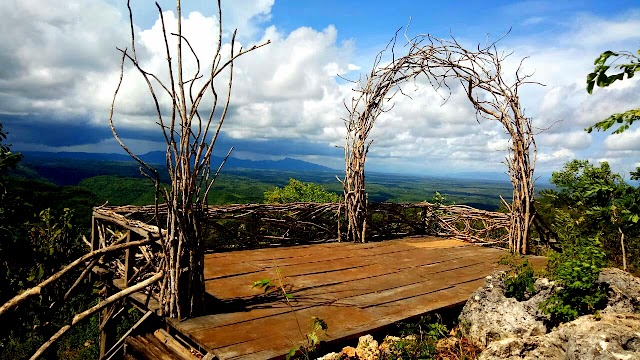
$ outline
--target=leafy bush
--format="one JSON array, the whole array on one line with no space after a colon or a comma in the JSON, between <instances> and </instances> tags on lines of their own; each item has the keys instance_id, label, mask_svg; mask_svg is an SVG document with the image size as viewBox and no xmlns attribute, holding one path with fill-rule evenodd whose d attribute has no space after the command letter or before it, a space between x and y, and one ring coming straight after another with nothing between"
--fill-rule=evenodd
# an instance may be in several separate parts
<instances>
[{"instance_id":1,"label":"leafy bush","mask_svg":"<svg viewBox=\"0 0 640 360\"><path fill-rule=\"evenodd\" d=\"M439 317L434 323L430 316L422 316L419 321L415 323L403 324L400 333L401 339L393 342L389 349L389 353L385 359L433 359L437 353L437 341L448 336L448 330Z\"/></svg>"},{"instance_id":2,"label":"leafy bush","mask_svg":"<svg viewBox=\"0 0 640 360\"><path fill-rule=\"evenodd\" d=\"M578 231L575 222L567 215L559 216L557 228L563 227L563 231L558 232L561 238L562 252L549 254L548 270L550 278L557 281L562 288L541 305L544 312L550 315L552 325L574 320L579 316L587 314L592 314L605 306L607 301L606 288L597 282L601 270L605 263L605 255L597 238L587 238L575 235Z\"/></svg>"},{"instance_id":3,"label":"leafy bush","mask_svg":"<svg viewBox=\"0 0 640 360\"><path fill-rule=\"evenodd\" d=\"M605 161L596 166L585 160L574 160L565 164L563 170L552 173L551 182L558 188L543 190L536 206L539 215L549 224L557 223L559 217L567 217L572 220L573 237L590 238L599 238L607 260L613 264L623 265L623 255L626 251L626 257L629 261L628 267L630 271L640 271L640 225L640 187L627 184L621 175L614 173ZM562 226L556 226L559 232L567 233ZM568 224L566 221L562 220L563 224Z\"/></svg>"},{"instance_id":4,"label":"leafy bush","mask_svg":"<svg viewBox=\"0 0 640 360\"><path fill-rule=\"evenodd\" d=\"M264 194L265 203L279 203L281 204L299 202L330 203L339 201L339 196L336 194L328 191L320 185L312 183L305 183L290 177L289 184L282 188L277 187L270 191L266 191Z\"/></svg>"},{"instance_id":5,"label":"leafy bush","mask_svg":"<svg viewBox=\"0 0 640 360\"><path fill-rule=\"evenodd\" d=\"M501 258L498 264L510 266L510 271L506 273L504 277L505 291L505 296L514 298L522 302L535 292L534 285L535 281L534 270L529 261L522 256L517 256L512 254Z\"/></svg>"}]
</instances>

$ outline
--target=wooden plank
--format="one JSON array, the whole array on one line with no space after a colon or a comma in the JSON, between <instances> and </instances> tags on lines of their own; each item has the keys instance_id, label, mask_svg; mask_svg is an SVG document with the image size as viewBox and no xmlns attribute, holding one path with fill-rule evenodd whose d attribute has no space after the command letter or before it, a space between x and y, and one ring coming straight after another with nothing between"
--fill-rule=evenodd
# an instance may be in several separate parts
<instances>
[{"instance_id":1,"label":"wooden plank","mask_svg":"<svg viewBox=\"0 0 640 360\"><path fill-rule=\"evenodd\" d=\"M279 269L281 275L287 284L292 285L293 289L339 283L353 280L352 274L361 271L366 275L358 278L366 278L377 272L372 268L378 264L384 267L383 273L406 268L425 266L463 256L475 256L474 248L466 248L454 253L442 251L434 251L429 257L420 251L408 251L388 253L377 253L369 257L354 257L348 262L333 261L304 263L290 266L277 266L261 271L245 272L245 266L241 267L238 274L209 280L206 284L206 290L218 299L226 299L240 297L256 296L260 294L259 290L251 289L251 285L257 280L270 279L276 284L278 275L275 269ZM226 269L230 273L233 269Z\"/></svg>"},{"instance_id":2,"label":"wooden plank","mask_svg":"<svg viewBox=\"0 0 640 360\"><path fill-rule=\"evenodd\" d=\"M432 311L464 302L484 281L484 277L496 270L498 259L505 254L503 250L479 247L455 240L430 237L413 237L405 239L367 244L335 243L213 254L205 256L207 291L218 299L215 305L216 314L180 321L171 318L167 322L179 332L221 359L241 358L252 359L264 359L282 357L308 330L311 317L316 316L326 320L329 326L329 334L325 340L336 342L387 327L394 323ZM289 307L278 290L266 294L250 287L254 281L266 278L277 284L279 275L288 292L294 296Z\"/></svg>"},{"instance_id":3,"label":"wooden plank","mask_svg":"<svg viewBox=\"0 0 640 360\"><path fill-rule=\"evenodd\" d=\"M407 271L391 274L383 267L379 267L379 272L373 274L368 272L365 277L352 278L346 281L344 277L332 283L305 287L291 292L295 297L290 301L295 308L304 308L331 303L337 300L364 294L377 294L387 289L400 287L406 285L418 284L425 281L424 276L461 268L464 259L455 258L450 261L438 262L419 275L415 272ZM219 314L188 320L182 323L181 328L186 331L194 331L200 327L219 326L248 321L253 319L277 315L289 311L288 307L283 303L281 294L276 290L274 294L276 302L260 302L247 306L246 311L239 313ZM261 292L255 289L256 293Z\"/></svg>"},{"instance_id":4,"label":"wooden plank","mask_svg":"<svg viewBox=\"0 0 640 360\"><path fill-rule=\"evenodd\" d=\"M480 262L472 266L462 267L448 271L446 275L440 274L437 276L425 278L421 281L406 285L390 288L385 290L341 299L335 302L335 305L355 306L363 308L382 306L394 306L401 300L418 297L422 295L428 294L449 288L459 284L484 278L484 274L490 273L497 269L496 265Z\"/></svg>"}]
</instances>

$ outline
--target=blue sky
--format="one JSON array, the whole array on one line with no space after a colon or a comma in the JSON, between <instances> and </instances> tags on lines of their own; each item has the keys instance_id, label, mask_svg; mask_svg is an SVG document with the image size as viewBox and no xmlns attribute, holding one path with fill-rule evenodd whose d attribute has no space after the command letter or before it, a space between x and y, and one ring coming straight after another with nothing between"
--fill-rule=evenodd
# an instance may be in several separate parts
<instances>
[{"instance_id":1,"label":"blue sky","mask_svg":"<svg viewBox=\"0 0 640 360\"><path fill-rule=\"evenodd\" d=\"M224 39L233 28L238 28L240 43L248 45L270 39L272 44L245 57L237 65L230 116L225 124L218 153L224 153L234 144L236 157L255 159L297 158L341 169L344 132L342 102L351 96L349 85L337 75L352 79L370 70L373 59L395 32L412 18L409 34L429 33L443 38L452 35L470 48L488 39L493 40L512 30L499 44L500 50L515 52L506 67L527 56L526 67L545 87L532 86L521 93L522 103L538 128L552 127L538 136L538 172L547 174L574 158L609 161L617 172L628 172L640 164L640 128L636 127L621 135L587 134L582 129L614 112L640 107L640 83L636 78L607 89L598 89L590 97L584 90L584 81L595 57L604 50L635 50L640 48L640 5L635 1L367 1L223 0ZM107 118L110 100L117 81L119 56L114 47L128 45L126 2L118 0L71 0L56 4L45 0L0 3L0 10L6 17L0 25L0 117L16 150L114 152L120 151L109 131ZM410 98L398 97L393 111L382 116L375 126L368 167L375 171L428 174L477 171L503 171L508 139L498 124L487 121L476 122L473 110L460 91L454 88L450 100L444 105L434 90L419 81ZM162 138L155 124L144 87L128 68L122 94L116 105L116 124L122 136L138 153L163 149ZM143 65L163 75L156 8L151 1L135 1L133 6L138 44ZM191 0L182 5L186 34L205 59L216 35L214 1ZM160 1L169 24L175 19L172 1Z\"/></svg>"}]
</instances>

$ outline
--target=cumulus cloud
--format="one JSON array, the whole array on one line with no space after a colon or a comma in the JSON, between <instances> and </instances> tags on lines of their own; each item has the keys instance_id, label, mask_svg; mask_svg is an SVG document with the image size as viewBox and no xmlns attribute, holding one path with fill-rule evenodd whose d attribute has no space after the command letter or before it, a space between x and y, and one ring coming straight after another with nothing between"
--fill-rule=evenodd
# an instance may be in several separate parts
<instances>
[{"instance_id":1,"label":"cumulus cloud","mask_svg":"<svg viewBox=\"0 0 640 360\"><path fill-rule=\"evenodd\" d=\"M0 62L2 66L0 73L0 113L10 114L51 113L70 115L82 112L82 106L69 106L70 99L79 91L92 91L83 80L87 77L97 73L104 73L114 69L118 65L113 60L114 45L121 43L128 31L122 25L122 16L115 8L102 2L70 1L59 3L28 0L19 2L7 1L0 3L0 11L3 15L3 20L0 24Z\"/></svg>"},{"instance_id":2,"label":"cumulus cloud","mask_svg":"<svg viewBox=\"0 0 640 360\"><path fill-rule=\"evenodd\" d=\"M621 134L612 134L607 137L604 142L605 149L609 150L620 151L630 150L631 151L640 151L640 129L636 128L631 128Z\"/></svg>"},{"instance_id":3,"label":"cumulus cloud","mask_svg":"<svg viewBox=\"0 0 640 360\"><path fill-rule=\"evenodd\" d=\"M538 156L537 161L541 163L549 163L551 162L555 164L562 163L569 161L575 158L575 154L568 149L561 149L548 153L544 153Z\"/></svg>"},{"instance_id":4,"label":"cumulus cloud","mask_svg":"<svg viewBox=\"0 0 640 360\"><path fill-rule=\"evenodd\" d=\"M30 123L67 124L68 138L34 138L43 126L15 126L24 137L22 143L37 143L49 150L95 149L101 151L113 148L106 121L111 98L119 77L119 55L114 46L129 47L128 15L113 2L72 0L59 3L30 0L0 3L0 11L5 15L0 27L0 113L15 123L28 118ZM228 55L231 29L239 28L238 45L249 46L271 39L271 44L240 59L235 65L233 98L228 118L223 128L225 141L245 144L242 156L287 156L275 148L286 143L296 145L285 149L306 159L314 159L333 165L341 159L333 149L344 142L344 101L349 99L352 85L339 76L355 79L371 65L362 63L356 40L339 41L339 29L331 25L322 28L300 27L286 33L270 22L273 0L224 2L224 56ZM506 76L511 76L522 57L529 56L523 70L534 74L533 79L546 85L524 87L520 94L523 105L537 128L544 129L537 138L539 169L549 170L574 157L618 159L621 164L637 162L640 130L633 129L622 135L608 136L604 141L582 129L615 112L640 107L640 83L637 79L627 80L588 95L584 89L586 74L593 69L592 60L606 47L634 50L640 37L640 23L636 11L614 18L583 14L559 25L562 31L552 38L508 37L498 45L514 54L505 65ZM372 133L371 164L378 171L410 169L502 170L509 140L498 122L481 119L480 123L460 86L453 86L450 93L437 92L422 79L402 87L410 97L399 95L393 99L393 110L379 117ZM140 150L160 146L161 136L156 137L155 108L149 100L147 86L130 64L125 68L124 81L116 105L116 125L131 139L141 139ZM152 7L146 20L136 24L136 44L141 65L167 83L166 58L160 23ZM183 31L200 57L203 73L208 70L218 33L216 11L200 12L185 8L183 15ZM555 20L545 14L554 2L539 1L514 4L503 9L507 14L523 7L537 9L524 22L530 27ZM187 53L185 57L185 74L194 74L196 61ZM176 25L176 14L168 10L163 13L168 28ZM170 106L170 98L161 95L163 110ZM99 133L80 140L81 130ZM209 96L202 105L203 111L211 104ZM225 86L226 75L219 78L221 89ZM296 150L305 146L313 151Z\"/></svg>"}]
</instances>

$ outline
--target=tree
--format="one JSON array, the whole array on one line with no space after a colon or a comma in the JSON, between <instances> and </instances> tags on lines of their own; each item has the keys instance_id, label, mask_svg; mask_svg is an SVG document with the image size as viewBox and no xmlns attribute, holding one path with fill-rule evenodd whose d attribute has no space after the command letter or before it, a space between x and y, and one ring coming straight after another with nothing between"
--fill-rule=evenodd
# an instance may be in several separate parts
<instances>
[{"instance_id":1,"label":"tree","mask_svg":"<svg viewBox=\"0 0 640 360\"><path fill-rule=\"evenodd\" d=\"M0 279L0 305L12 299L15 295L37 285L60 269L61 264L82 255L87 248L80 238L85 229L86 219L73 215L81 208L89 211L96 203L85 197L86 193L73 188L64 188L48 183L11 176L5 170L15 167L22 158L21 154L11 153L9 145L1 143L7 136L0 123L0 179L4 187L0 190L0 266L4 272ZM45 336L66 324L67 318L77 310L89 305L95 298L90 284L81 284L72 298L65 299L66 290L73 282L73 277L64 277L56 285L43 289L35 301L23 304L14 311L3 313L0 309L0 323L12 325L0 327L0 359L26 359L46 340ZM62 353L73 358L74 354L81 358L89 358L97 356L95 347L75 347L74 341L94 339L98 331L97 324L76 327L74 336L58 346L57 353L59 357Z\"/></svg>"},{"instance_id":2,"label":"tree","mask_svg":"<svg viewBox=\"0 0 640 360\"><path fill-rule=\"evenodd\" d=\"M131 49L118 49L122 55L120 62L120 76L110 107L109 122L114 138L132 158L140 164L140 172L154 183L156 193L155 202L156 230L161 241L161 249L158 263L154 263L149 277L105 298L87 310L77 313L35 352L31 359L37 358L70 329L94 314L135 292L159 283L161 316L184 318L196 316L204 311L204 235L206 231L204 218L207 208L207 196L213 184L217 171L211 176L211 154L229 108L233 78L234 61L239 57L265 45L270 41L244 49L236 45L236 31L232 35L227 54L223 54L222 10L218 0L218 29L217 46L209 69L202 70L199 59L188 40L182 34L180 0L176 0L177 26L174 33L166 31L162 8L156 3L161 23L165 48L169 83L164 83L158 76L143 69L137 55L135 33L131 8L128 3L131 40ZM161 188L159 172L143 161L129 149L119 136L114 125L115 105L124 75L125 63L131 64L147 85L152 103L156 112L156 120L166 144L166 163L171 183L169 188ZM54 284L74 273L81 267L85 268L66 294L70 294L83 280L100 258L114 252L151 244L153 239L149 237L144 239L112 244L92 251L76 259L35 286L25 290L0 306L0 318L27 300L40 295ZM196 64L196 72L189 77L185 75L183 65L188 56L183 53L186 48ZM206 106L210 110L207 115L202 115L200 110ZM167 210L160 214L161 197ZM176 43L176 49L171 51L169 38ZM220 81L224 87L224 92L219 94ZM169 105L160 101L165 95ZM224 73L225 79L219 80Z\"/></svg>"},{"instance_id":3,"label":"tree","mask_svg":"<svg viewBox=\"0 0 640 360\"><path fill-rule=\"evenodd\" d=\"M608 86L619 80L629 79L633 77L636 71L640 71L640 50L638 50L637 55L629 52L620 52L604 51L594 62L595 67L594 71L587 75L587 93L592 94L595 85L603 88ZM585 129L590 134L594 129L600 131L605 131L609 129L617 123L622 125L612 133L618 134L623 132L629 128L636 120L640 119L640 108L628 110L622 113L616 113L601 121ZM611 68L620 70L621 71L611 75L606 75ZM621 60L627 62L613 66L613 64Z\"/></svg>"},{"instance_id":4,"label":"tree","mask_svg":"<svg viewBox=\"0 0 640 360\"><path fill-rule=\"evenodd\" d=\"M407 65L416 76L425 75L436 89L450 90L452 85L457 82L464 90L469 100L475 109L477 120L481 118L499 122L510 137L509 154L506 159L508 171L513 188L513 199L510 205L504 202L511 215L511 225L509 235L509 244L511 251L527 254L530 230L535 218L534 199L534 173L536 157L536 146L531 118L525 116L520 100L519 91L526 84L540 84L531 80L531 75L522 73L522 64L525 59L521 59L512 80L504 72L504 63L510 55L499 52L495 43L472 50L466 49L454 39L444 40L428 35L420 35L410 40L411 47L409 51Z\"/></svg>"},{"instance_id":5,"label":"tree","mask_svg":"<svg viewBox=\"0 0 640 360\"><path fill-rule=\"evenodd\" d=\"M300 202L323 203L337 203L340 199L338 195L328 191L322 186L311 182L305 183L291 177L288 184L282 188L277 187L270 191L266 191L264 194L265 203L273 203L282 204Z\"/></svg>"},{"instance_id":6,"label":"tree","mask_svg":"<svg viewBox=\"0 0 640 360\"><path fill-rule=\"evenodd\" d=\"M620 255L623 268L627 270L627 249L631 246L633 257L637 259L639 229L638 224L640 220L640 188L634 187L626 183L620 175L612 172L608 163L602 162L599 166L595 166L586 160L574 160L567 163L561 171L557 171L552 174L551 183L555 185L558 190L547 189L541 192L542 202L552 205L551 216L557 219L562 216L570 218L578 224L579 235L584 238L600 238L610 258ZM625 244L625 240L630 240L631 244ZM617 247L614 241L620 242Z\"/></svg>"},{"instance_id":7,"label":"tree","mask_svg":"<svg viewBox=\"0 0 640 360\"><path fill-rule=\"evenodd\" d=\"M8 133L4 132L2 123L0 123L0 201L5 191L2 177L5 170L13 168L17 165L22 158L22 154L18 153L12 153L10 144L3 143L3 141L6 141Z\"/></svg>"}]
</instances>

